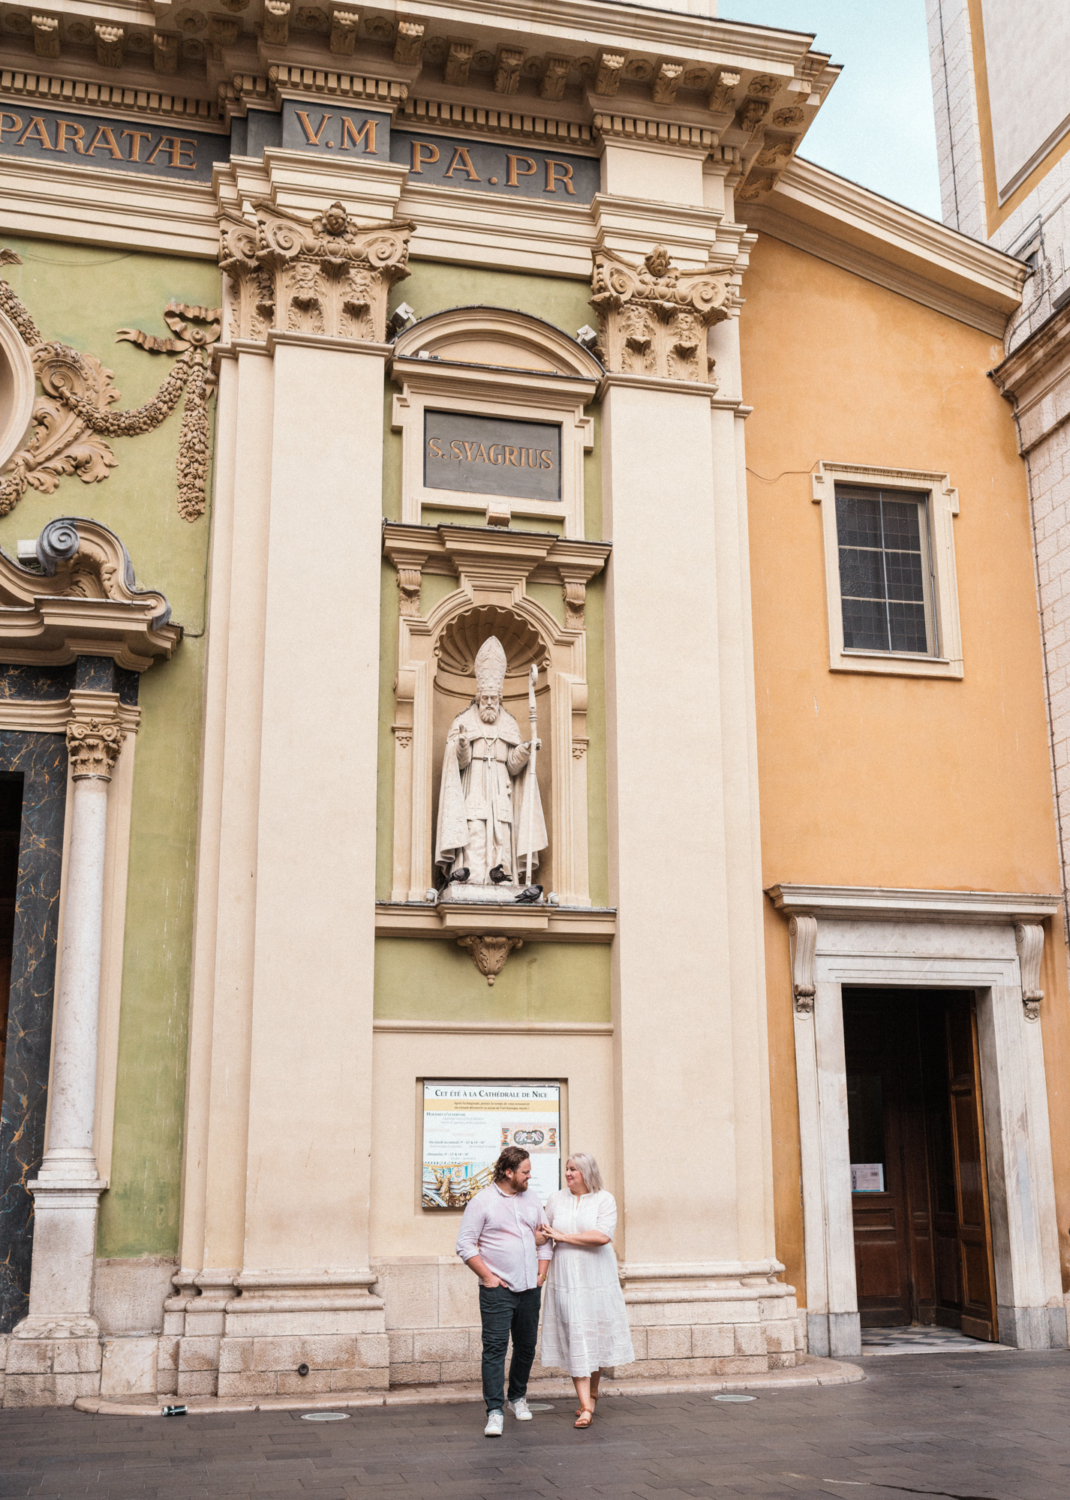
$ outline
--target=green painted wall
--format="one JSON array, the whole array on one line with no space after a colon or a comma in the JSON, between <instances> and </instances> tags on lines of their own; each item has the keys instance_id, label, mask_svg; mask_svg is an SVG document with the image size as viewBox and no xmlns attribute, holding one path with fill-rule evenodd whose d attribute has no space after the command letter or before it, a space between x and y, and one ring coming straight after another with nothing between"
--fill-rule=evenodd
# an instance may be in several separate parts
<instances>
[{"instance_id":1,"label":"green painted wall","mask_svg":"<svg viewBox=\"0 0 1070 1500\"><path fill-rule=\"evenodd\" d=\"M424 260L412 260L410 264L411 275L391 289L389 308L391 312L403 302L409 303L420 318L451 307L478 305L504 307L540 317L571 335L584 325L593 322L589 282L583 280L461 266Z\"/></svg>"},{"instance_id":2,"label":"green painted wall","mask_svg":"<svg viewBox=\"0 0 1070 1500\"><path fill-rule=\"evenodd\" d=\"M595 945L530 943L512 956L493 988L479 975L467 953L446 941L390 939L376 943L376 1014L382 1018L421 1019L609 1020L610 1016L609 948ZM421 318L451 307L470 305L502 306L541 317L570 334L592 319L587 282L414 261L411 276L392 290L390 307L407 301ZM587 588L589 712L588 811L591 898L596 906L608 901L604 637L604 588L599 578ZM394 568L385 563L382 574L377 890L380 901L390 897L392 855L394 749L392 732L398 633L398 596ZM401 518L402 438L390 430L392 393L388 391L384 442L384 514L391 519ZM593 406L595 446L585 460L585 513L587 536L600 539L602 526L600 412ZM455 585L452 579L431 575L424 578L420 605L424 617ZM560 587L535 583L528 592L562 624L565 612ZM425 512L425 521L473 525L471 513ZM513 527L558 531L539 518L516 518Z\"/></svg>"},{"instance_id":3,"label":"green painted wall","mask_svg":"<svg viewBox=\"0 0 1070 1500\"><path fill-rule=\"evenodd\" d=\"M478 971L468 952L449 940L398 939L379 939L376 944L375 1015L381 1019L492 1021L609 1021L611 1017L610 982L610 948L606 945L529 942L511 955L492 988Z\"/></svg>"},{"instance_id":4,"label":"green painted wall","mask_svg":"<svg viewBox=\"0 0 1070 1500\"><path fill-rule=\"evenodd\" d=\"M108 439L119 464L102 483L88 486L67 476L50 496L29 489L12 513L0 519L0 546L13 555L17 539L35 537L47 522L61 515L90 516L112 529L126 544L140 585L164 591L187 634L171 662L154 666L141 680L142 718L136 753L111 1188L102 1198L98 1246L101 1256L167 1255L177 1251L203 667L208 516L190 525L177 514L175 468L182 404L155 432L134 438ZM217 269L200 261L3 236L0 241L23 257L23 265L4 267L2 273L25 303L45 337L97 355L114 373L122 410L142 404L155 394L173 360L114 340L117 328L134 327L166 337L162 313L170 300L214 306L221 295Z\"/></svg>"}]
</instances>

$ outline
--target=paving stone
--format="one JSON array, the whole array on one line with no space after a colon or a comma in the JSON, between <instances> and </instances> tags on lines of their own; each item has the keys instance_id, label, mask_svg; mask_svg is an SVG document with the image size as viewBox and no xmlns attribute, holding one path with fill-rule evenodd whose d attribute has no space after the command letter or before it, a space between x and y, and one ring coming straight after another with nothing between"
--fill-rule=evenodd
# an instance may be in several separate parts
<instances>
[{"instance_id":1,"label":"paving stone","mask_svg":"<svg viewBox=\"0 0 1070 1500\"><path fill-rule=\"evenodd\" d=\"M982 1496L994 1500L1049 1500L1066 1493L1070 1459L1070 1353L1007 1353L988 1360L946 1353L865 1359L865 1384L762 1393L749 1403L719 1403L705 1393L670 1397L606 1397L589 1432L573 1431L573 1402L561 1398L527 1425L508 1420L503 1438L490 1443L482 1437L483 1413L478 1405L354 1409L344 1424L304 1424L299 1412L257 1412L173 1419L90 1416L67 1409L0 1410L0 1500L75 1500L269 1500L504 1500L513 1495L540 1500L805 1500L907 1500L904 1490L921 1490L935 1497Z\"/></svg>"}]
</instances>

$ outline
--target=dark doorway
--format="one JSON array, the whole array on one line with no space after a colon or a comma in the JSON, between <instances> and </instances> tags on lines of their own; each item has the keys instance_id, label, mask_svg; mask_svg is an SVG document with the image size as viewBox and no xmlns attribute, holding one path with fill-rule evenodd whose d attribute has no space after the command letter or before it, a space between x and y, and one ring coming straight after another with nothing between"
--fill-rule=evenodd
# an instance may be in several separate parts
<instances>
[{"instance_id":1,"label":"dark doorway","mask_svg":"<svg viewBox=\"0 0 1070 1500\"><path fill-rule=\"evenodd\" d=\"M843 1003L856 1268L860 1317L863 1327L927 1324L956 1328L973 1337L994 1341L997 1335L974 996L971 992L844 988Z\"/></svg>"},{"instance_id":2,"label":"dark doorway","mask_svg":"<svg viewBox=\"0 0 1070 1500\"><path fill-rule=\"evenodd\" d=\"M0 774L0 1107L2 1107L4 1071L6 1058L15 914L23 792L23 778L21 774Z\"/></svg>"}]
</instances>

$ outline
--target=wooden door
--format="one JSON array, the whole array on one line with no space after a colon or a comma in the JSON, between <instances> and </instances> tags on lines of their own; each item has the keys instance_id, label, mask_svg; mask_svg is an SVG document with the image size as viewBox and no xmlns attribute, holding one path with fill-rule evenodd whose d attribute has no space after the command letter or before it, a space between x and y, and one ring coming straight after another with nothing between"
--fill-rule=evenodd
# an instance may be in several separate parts
<instances>
[{"instance_id":1,"label":"wooden door","mask_svg":"<svg viewBox=\"0 0 1070 1500\"><path fill-rule=\"evenodd\" d=\"M851 1162L883 1167L884 1190L852 1192L858 1306L862 1326L903 1326L913 1322L909 1246L909 1214L903 1165L901 1039L898 1012L887 1002L895 992L854 990L844 1000L844 1027Z\"/></svg>"},{"instance_id":2,"label":"wooden door","mask_svg":"<svg viewBox=\"0 0 1070 1500\"><path fill-rule=\"evenodd\" d=\"M858 1305L862 1326L896 1326L917 1322L957 1328L971 1336L992 1341L997 1336L974 1001L969 992L852 989L844 991L844 1028L851 1162L883 1166L884 1191L852 1192Z\"/></svg>"},{"instance_id":3,"label":"wooden door","mask_svg":"<svg viewBox=\"0 0 1070 1500\"><path fill-rule=\"evenodd\" d=\"M956 1232L961 1293L961 1326L963 1333L992 1342L998 1337L996 1314L979 1064L974 1003L964 1000L946 1005L948 1074L955 1188Z\"/></svg>"}]
</instances>

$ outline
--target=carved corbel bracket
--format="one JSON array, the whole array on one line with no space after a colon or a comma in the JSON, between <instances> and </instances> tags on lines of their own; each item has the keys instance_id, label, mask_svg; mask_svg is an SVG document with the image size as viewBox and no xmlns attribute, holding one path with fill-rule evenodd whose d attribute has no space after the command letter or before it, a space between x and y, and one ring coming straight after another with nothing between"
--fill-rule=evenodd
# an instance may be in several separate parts
<instances>
[{"instance_id":1,"label":"carved corbel bracket","mask_svg":"<svg viewBox=\"0 0 1070 1500\"><path fill-rule=\"evenodd\" d=\"M487 980L488 986L493 986L496 979L501 973L510 954L523 946L523 940L515 937L495 936L475 936L469 935L457 939L458 946L467 950L477 969Z\"/></svg>"},{"instance_id":2,"label":"carved corbel bracket","mask_svg":"<svg viewBox=\"0 0 1070 1500\"><path fill-rule=\"evenodd\" d=\"M731 309L730 272L719 268L685 272L674 266L665 247L657 245L638 267L613 251L601 250L595 256L591 304L599 314L601 328L599 350L604 365L611 371L714 384L711 366L706 350L706 331L713 323L728 318Z\"/></svg>"},{"instance_id":3,"label":"carved corbel bracket","mask_svg":"<svg viewBox=\"0 0 1070 1500\"><path fill-rule=\"evenodd\" d=\"M1044 928L1040 922L1020 922L1015 923L1015 936L1021 973L1023 1010L1027 1020L1034 1021L1039 1019L1041 1003L1045 994L1039 986L1040 970L1044 941Z\"/></svg>"},{"instance_id":4,"label":"carved corbel bracket","mask_svg":"<svg viewBox=\"0 0 1070 1500\"><path fill-rule=\"evenodd\" d=\"M415 226L407 220L362 227L338 201L310 219L262 202L255 205L256 221L221 215L219 266L230 278L234 290L233 335L243 339L264 339L271 329L382 343L386 334L386 302L390 286L407 275L408 240Z\"/></svg>"},{"instance_id":5,"label":"carved corbel bracket","mask_svg":"<svg viewBox=\"0 0 1070 1500\"><path fill-rule=\"evenodd\" d=\"M584 629L585 622L586 578L565 576L563 573L563 587L562 591L566 609L566 627L570 629Z\"/></svg>"},{"instance_id":6,"label":"carved corbel bracket","mask_svg":"<svg viewBox=\"0 0 1070 1500\"><path fill-rule=\"evenodd\" d=\"M817 934L817 918L810 916L793 916L789 923L789 935L792 975L792 989L795 1012L800 1015L810 1015L813 1011L816 991L814 976Z\"/></svg>"}]
</instances>

